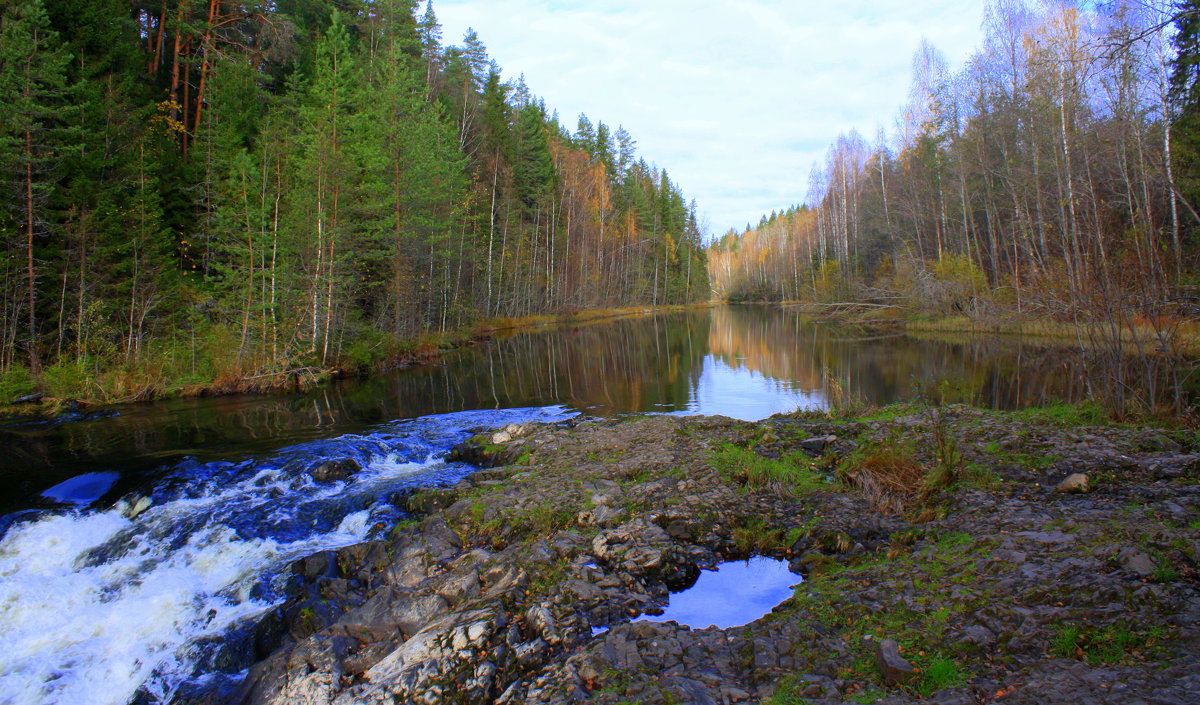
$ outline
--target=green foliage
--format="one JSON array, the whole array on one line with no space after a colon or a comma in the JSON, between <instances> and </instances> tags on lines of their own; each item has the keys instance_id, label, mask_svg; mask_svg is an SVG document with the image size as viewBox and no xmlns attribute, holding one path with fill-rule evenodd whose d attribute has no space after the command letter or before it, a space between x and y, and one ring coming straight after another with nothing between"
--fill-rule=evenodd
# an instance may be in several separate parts
<instances>
[{"instance_id":1,"label":"green foliage","mask_svg":"<svg viewBox=\"0 0 1200 705\"><path fill-rule=\"evenodd\" d=\"M43 371L42 380L43 385L48 395L57 398L78 398L87 394L91 379L90 368L83 364L64 361L49 366Z\"/></svg>"},{"instance_id":2,"label":"green foliage","mask_svg":"<svg viewBox=\"0 0 1200 705\"><path fill-rule=\"evenodd\" d=\"M161 27L159 11L113 0L13 0L0 13L0 238L0 271L10 285L0 294L15 344L0 352L0 370L23 364L36 378L41 356L88 372L51 371L54 387L99 400L207 389L235 391L277 372L306 366L368 368L385 365L409 344L495 316L519 317L592 307L682 303L707 299L710 289L696 211L665 172L637 158L629 132L600 124L574 139L522 81L506 81L474 32L458 46L445 46L431 7L418 22L413 0L370 3L267 3L249 21L222 4L211 26L203 3L180 3ZM34 233L21 232L31 209ZM32 248L34 272L23 266Z\"/></svg>"},{"instance_id":3,"label":"green foliage","mask_svg":"<svg viewBox=\"0 0 1200 705\"><path fill-rule=\"evenodd\" d=\"M14 399L34 393L37 389L37 381L26 367L21 365L15 365L0 374L0 404L6 404Z\"/></svg>"},{"instance_id":4,"label":"green foliage","mask_svg":"<svg viewBox=\"0 0 1200 705\"><path fill-rule=\"evenodd\" d=\"M1151 577L1155 582L1162 583L1174 582L1180 578L1180 572L1170 563L1165 561L1161 561L1156 565Z\"/></svg>"},{"instance_id":5,"label":"green foliage","mask_svg":"<svg viewBox=\"0 0 1200 705\"><path fill-rule=\"evenodd\" d=\"M924 307L945 314L966 310L969 306L972 298L987 290L988 285L986 276L970 258L964 255L952 255L946 254L933 263L931 269L936 285L931 292L932 296L927 295L923 303Z\"/></svg>"},{"instance_id":6,"label":"green foliage","mask_svg":"<svg viewBox=\"0 0 1200 705\"><path fill-rule=\"evenodd\" d=\"M525 521L536 535L547 535L572 524L574 520L574 516L569 510L557 507L548 503L541 503L532 508L525 517Z\"/></svg>"}]
</instances>

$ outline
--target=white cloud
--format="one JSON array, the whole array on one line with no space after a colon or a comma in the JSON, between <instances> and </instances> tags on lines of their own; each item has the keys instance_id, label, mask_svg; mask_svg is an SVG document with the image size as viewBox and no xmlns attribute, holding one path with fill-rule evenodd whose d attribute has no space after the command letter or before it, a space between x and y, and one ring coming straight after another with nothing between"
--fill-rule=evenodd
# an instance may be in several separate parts
<instances>
[{"instance_id":1,"label":"white cloud","mask_svg":"<svg viewBox=\"0 0 1200 705\"><path fill-rule=\"evenodd\" d=\"M666 169L689 197L695 197L715 234L756 221L763 214L804 200L809 170L841 132L856 129L873 142L878 125L890 129L908 92L911 58L923 36L933 42L957 68L980 43L984 0L882 0L830 3L807 0L577 0L433 0L447 43L456 43L469 26L474 28L509 78L524 73L530 88L572 128L579 113L612 126L624 125L638 141L640 155Z\"/></svg>"}]
</instances>

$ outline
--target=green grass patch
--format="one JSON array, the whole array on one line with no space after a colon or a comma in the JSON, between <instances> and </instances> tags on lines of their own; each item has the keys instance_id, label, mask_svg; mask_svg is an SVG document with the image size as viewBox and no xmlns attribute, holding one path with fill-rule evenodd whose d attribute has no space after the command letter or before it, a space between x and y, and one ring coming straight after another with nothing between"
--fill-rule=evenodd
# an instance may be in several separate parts
<instances>
[{"instance_id":1,"label":"green grass patch","mask_svg":"<svg viewBox=\"0 0 1200 705\"><path fill-rule=\"evenodd\" d=\"M907 688L911 693L925 695L962 683L971 676L958 657L963 656L944 637L953 626L988 603L988 597L977 594L967 597L951 597L965 592L956 588L978 586L979 578L971 568L977 558L987 556L993 543L959 532L938 532L927 527L893 535L893 549L848 559L813 570L795 590L793 599L785 608L788 619L812 624L815 630L839 635L851 646L851 653L839 670L840 677L873 683L876 690L884 685L873 661L877 639L890 636L900 644L904 656L920 670L920 680ZM909 577L917 588L926 591L916 605L889 603L884 609L844 599L847 594L879 582L880 576L899 573ZM828 654L805 650L801 655L816 661L829 658ZM873 702L881 694L872 689L859 702Z\"/></svg>"},{"instance_id":2,"label":"green grass patch","mask_svg":"<svg viewBox=\"0 0 1200 705\"><path fill-rule=\"evenodd\" d=\"M927 697L938 691L964 683L967 679L967 674L952 658L938 657L930 660L921 670L917 690L923 697Z\"/></svg>"},{"instance_id":3,"label":"green grass patch","mask_svg":"<svg viewBox=\"0 0 1200 705\"><path fill-rule=\"evenodd\" d=\"M866 422L879 421L889 421L919 413L925 410L924 406L920 404L912 402L898 402L881 407L867 410L864 415L857 417L858 421Z\"/></svg>"},{"instance_id":4,"label":"green grass patch","mask_svg":"<svg viewBox=\"0 0 1200 705\"><path fill-rule=\"evenodd\" d=\"M1082 660L1092 665L1108 664L1132 661L1145 657L1148 650L1152 650L1163 637L1165 631L1160 627L1154 627L1144 630L1131 630L1128 625L1120 624L1101 628L1072 625L1059 626L1049 645L1049 653L1064 658L1072 658Z\"/></svg>"},{"instance_id":5,"label":"green grass patch","mask_svg":"<svg viewBox=\"0 0 1200 705\"><path fill-rule=\"evenodd\" d=\"M874 688L868 688L862 692L846 696L846 701L862 705L872 705L886 697L886 691Z\"/></svg>"},{"instance_id":6,"label":"green grass patch","mask_svg":"<svg viewBox=\"0 0 1200 705\"><path fill-rule=\"evenodd\" d=\"M776 460L764 457L753 450L744 449L729 443L722 443L710 452L710 463L722 476L731 481L741 483L751 488L766 489L782 494L796 496L810 494L827 487L824 480L814 467L814 462L802 453L787 454Z\"/></svg>"},{"instance_id":7,"label":"green grass patch","mask_svg":"<svg viewBox=\"0 0 1200 705\"><path fill-rule=\"evenodd\" d=\"M811 702L800 695L807 682L800 677L793 675L782 679L777 690L768 698L762 701L762 705L807 705Z\"/></svg>"},{"instance_id":8,"label":"green grass patch","mask_svg":"<svg viewBox=\"0 0 1200 705\"><path fill-rule=\"evenodd\" d=\"M802 528L795 528L788 530L771 526L762 516L751 516L741 520L733 530L733 539L738 552L747 555L783 554L808 531Z\"/></svg>"},{"instance_id":9,"label":"green grass patch","mask_svg":"<svg viewBox=\"0 0 1200 705\"><path fill-rule=\"evenodd\" d=\"M1090 401L1075 403L1056 403L1010 412L1010 417L1015 420L1035 424L1062 427L1095 426L1108 426L1114 423L1108 412L1100 404Z\"/></svg>"}]
</instances>

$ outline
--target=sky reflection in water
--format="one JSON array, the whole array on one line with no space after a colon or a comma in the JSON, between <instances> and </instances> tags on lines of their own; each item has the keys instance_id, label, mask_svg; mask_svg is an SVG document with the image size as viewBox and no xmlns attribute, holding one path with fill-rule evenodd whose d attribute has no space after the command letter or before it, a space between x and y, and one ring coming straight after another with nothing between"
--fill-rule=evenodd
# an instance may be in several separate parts
<instances>
[{"instance_id":1,"label":"sky reflection in water","mask_svg":"<svg viewBox=\"0 0 1200 705\"><path fill-rule=\"evenodd\" d=\"M695 584L686 590L671 595L669 604L662 615L646 615L642 620L660 622L672 621L694 628L706 628L712 626L723 628L742 626L762 617L792 594L792 586L802 582L802 577L789 571L788 562L764 557L754 557L749 560L721 563L715 571L703 571Z\"/></svg>"},{"instance_id":2,"label":"sky reflection in water","mask_svg":"<svg viewBox=\"0 0 1200 705\"><path fill-rule=\"evenodd\" d=\"M748 368L732 368L717 356L707 355L704 360L703 369L696 386L692 391L687 414L710 415L722 415L738 419L752 421L799 409L823 409L829 405L821 390L808 390L801 388L798 382L769 377Z\"/></svg>"}]
</instances>

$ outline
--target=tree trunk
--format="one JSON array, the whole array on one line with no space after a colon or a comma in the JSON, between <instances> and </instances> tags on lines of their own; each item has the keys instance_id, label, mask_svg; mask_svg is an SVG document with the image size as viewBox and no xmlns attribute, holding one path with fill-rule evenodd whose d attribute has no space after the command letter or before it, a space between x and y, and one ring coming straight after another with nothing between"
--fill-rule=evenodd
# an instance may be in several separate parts
<instances>
[{"instance_id":1,"label":"tree trunk","mask_svg":"<svg viewBox=\"0 0 1200 705\"><path fill-rule=\"evenodd\" d=\"M27 287L28 325L29 338L28 351L31 372L36 376L40 374L40 357L38 352L36 318L36 277L34 251L35 214L33 188L33 152L31 131L27 128L24 133L25 141L25 193L26 219L26 265Z\"/></svg>"}]
</instances>

